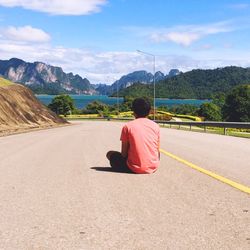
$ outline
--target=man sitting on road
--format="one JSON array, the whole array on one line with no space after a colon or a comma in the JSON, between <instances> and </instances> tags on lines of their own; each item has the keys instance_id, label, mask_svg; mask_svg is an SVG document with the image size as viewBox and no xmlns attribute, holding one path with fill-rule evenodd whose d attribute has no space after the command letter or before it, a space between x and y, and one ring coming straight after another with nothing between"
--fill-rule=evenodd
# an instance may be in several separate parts
<instances>
[{"instance_id":1,"label":"man sitting on road","mask_svg":"<svg viewBox=\"0 0 250 250\"><path fill-rule=\"evenodd\" d=\"M121 153L116 151L109 151L107 154L107 158L109 159L111 167L116 171L121 172L129 172L141 174L146 174L152 173L156 171L159 164L160 152L159 154L160 131L158 124L148 119L147 116L149 115L151 108L150 102L147 100L142 98L138 98L133 101L132 106L132 110L136 119L125 124L122 130L120 139L122 143L121 148Z\"/></svg>"}]
</instances>

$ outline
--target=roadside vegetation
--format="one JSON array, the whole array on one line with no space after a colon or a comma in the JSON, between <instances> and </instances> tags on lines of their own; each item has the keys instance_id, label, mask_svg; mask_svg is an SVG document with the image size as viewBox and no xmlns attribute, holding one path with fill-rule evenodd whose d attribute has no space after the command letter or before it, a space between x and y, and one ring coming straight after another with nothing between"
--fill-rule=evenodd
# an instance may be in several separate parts
<instances>
[{"instance_id":1,"label":"roadside vegetation","mask_svg":"<svg viewBox=\"0 0 250 250\"><path fill-rule=\"evenodd\" d=\"M250 85L242 85L235 88L227 95L223 93L218 93L214 95L212 101L207 103L204 103L199 107L192 105L181 105L169 107L167 106L159 106L155 112L155 119L161 121L194 121L198 122L203 121L219 121L250 122ZM90 103L83 109L78 109L75 107L73 99L67 95L59 95L61 96L56 96L48 107L57 114L65 117L69 120L80 119L98 119L105 118L109 119L116 118L123 119L121 118L133 119L133 113L131 110L131 104L134 98L132 97L125 97L124 102L119 105L108 105L98 101L94 101ZM192 125L192 131L206 132L220 134L225 134L224 128L204 127ZM230 135L250 138L249 129L227 129L226 131L227 135ZM169 127L187 130L191 130L191 126L183 125L161 125L164 127ZM148 119L154 119L154 110L152 109ZM152 102L152 99L148 99Z\"/></svg>"},{"instance_id":2,"label":"roadside vegetation","mask_svg":"<svg viewBox=\"0 0 250 250\"><path fill-rule=\"evenodd\" d=\"M169 107L167 106L159 106L155 112L157 120L163 120L170 121L168 120L185 121L219 121L250 122L250 85L241 85L236 87L227 95L223 93L218 93L214 95L212 101L207 103L204 103L199 107L192 105L181 105ZM72 119L74 118L84 118L88 117L93 118L95 117L114 118L118 117L123 118L132 118L131 105L134 97L128 96L124 97L124 102L119 105L108 105L98 101L91 102L84 109L78 109L75 107L73 99L67 95L61 95L55 97L49 105L48 107L57 114L66 116ZM152 109L149 118L152 118L154 112ZM152 102L152 99L148 99Z\"/></svg>"},{"instance_id":3,"label":"roadside vegetation","mask_svg":"<svg viewBox=\"0 0 250 250\"><path fill-rule=\"evenodd\" d=\"M0 87L12 85L14 83L10 81L1 77L0 78Z\"/></svg>"}]
</instances>

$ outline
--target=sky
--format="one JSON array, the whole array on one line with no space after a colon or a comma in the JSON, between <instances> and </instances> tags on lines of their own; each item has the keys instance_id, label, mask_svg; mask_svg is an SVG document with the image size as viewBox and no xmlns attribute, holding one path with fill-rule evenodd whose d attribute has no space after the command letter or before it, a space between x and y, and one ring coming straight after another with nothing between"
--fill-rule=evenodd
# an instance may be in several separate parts
<instances>
[{"instance_id":1,"label":"sky","mask_svg":"<svg viewBox=\"0 0 250 250\"><path fill-rule=\"evenodd\" d=\"M22 59L28 62L40 61L55 66L59 66L67 73L72 72L89 79L91 83L112 83L123 75L139 70L146 70L153 73L154 67L154 56L156 71L161 71L166 75L171 69L176 68L184 72L194 69L209 69L234 65L244 67L250 67L250 0L135 0L0 0L0 60L5 60L14 57Z\"/></svg>"}]
</instances>

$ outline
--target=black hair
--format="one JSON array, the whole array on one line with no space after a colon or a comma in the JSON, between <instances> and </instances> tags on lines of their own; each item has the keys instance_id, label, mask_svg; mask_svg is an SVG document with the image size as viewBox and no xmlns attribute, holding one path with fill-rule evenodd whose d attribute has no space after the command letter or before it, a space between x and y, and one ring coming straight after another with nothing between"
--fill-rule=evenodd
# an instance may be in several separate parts
<instances>
[{"instance_id":1,"label":"black hair","mask_svg":"<svg viewBox=\"0 0 250 250\"><path fill-rule=\"evenodd\" d=\"M149 115L151 109L151 105L149 101L147 99L141 98L136 98L132 103L132 110L137 116L138 117L145 117Z\"/></svg>"}]
</instances>

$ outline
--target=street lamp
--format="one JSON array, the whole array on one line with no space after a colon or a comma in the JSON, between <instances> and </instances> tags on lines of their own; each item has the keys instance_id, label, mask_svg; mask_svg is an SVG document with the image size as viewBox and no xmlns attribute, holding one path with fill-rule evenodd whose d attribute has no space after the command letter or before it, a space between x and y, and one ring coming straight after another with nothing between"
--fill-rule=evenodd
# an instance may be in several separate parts
<instances>
[{"instance_id":1,"label":"street lamp","mask_svg":"<svg viewBox=\"0 0 250 250\"><path fill-rule=\"evenodd\" d=\"M118 86L118 81L117 84L117 102L118 116L119 119L119 100L118 97L119 99L118 94L118 89L119 91Z\"/></svg>"},{"instance_id":2,"label":"street lamp","mask_svg":"<svg viewBox=\"0 0 250 250\"><path fill-rule=\"evenodd\" d=\"M119 119L119 101L118 97L119 99L118 93L119 89L118 82L116 84L116 97L117 111L117 115ZM113 81L110 76L109 78L108 76L109 79ZM112 70L112 74L114 70L113 71L113 66L111 72Z\"/></svg>"},{"instance_id":3,"label":"street lamp","mask_svg":"<svg viewBox=\"0 0 250 250\"><path fill-rule=\"evenodd\" d=\"M153 54L139 50L137 50L137 52L143 54L148 55L153 57L153 84L154 88L153 86L154 91L153 96L153 100L154 114L153 112L154 122L155 120L155 112L156 108L155 101L155 57L157 57Z\"/></svg>"}]
</instances>

